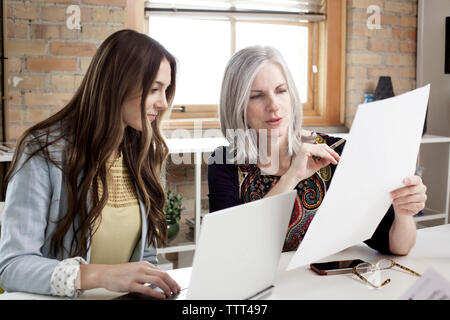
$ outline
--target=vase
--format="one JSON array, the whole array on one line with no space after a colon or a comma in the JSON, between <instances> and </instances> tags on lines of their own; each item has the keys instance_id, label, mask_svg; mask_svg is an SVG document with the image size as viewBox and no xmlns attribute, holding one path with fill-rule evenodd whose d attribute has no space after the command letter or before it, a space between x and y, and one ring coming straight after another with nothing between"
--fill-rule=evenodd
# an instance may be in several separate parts
<instances>
[{"instance_id":1,"label":"vase","mask_svg":"<svg viewBox=\"0 0 450 320\"><path fill-rule=\"evenodd\" d=\"M376 101L388 98L396 96L395 95L393 90L393 86L392 81L390 76L380 76L378 82L375 92L374 97L374 101Z\"/></svg>"},{"instance_id":2,"label":"vase","mask_svg":"<svg viewBox=\"0 0 450 320\"><path fill-rule=\"evenodd\" d=\"M363 102L364 104L367 103L374 101L374 94L370 94L366 93L368 94L364 94L364 102Z\"/></svg>"},{"instance_id":3,"label":"vase","mask_svg":"<svg viewBox=\"0 0 450 320\"><path fill-rule=\"evenodd\" d=\"M170 242L178 235L179 231L179 223L171 223L173 224L168 224L168 242Z\"/></svg>"}]
</instances>

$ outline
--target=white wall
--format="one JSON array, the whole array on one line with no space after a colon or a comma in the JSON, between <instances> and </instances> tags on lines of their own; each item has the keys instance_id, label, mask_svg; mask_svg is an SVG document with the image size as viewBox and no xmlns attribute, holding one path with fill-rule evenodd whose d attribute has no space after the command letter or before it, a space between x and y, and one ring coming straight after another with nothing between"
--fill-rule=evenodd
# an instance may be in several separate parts
<instances>
[{"instance_id":1,"label":"white wall","mask_svg":"<svg viewBox=\"0 0 450 320\"><path fill-rule=\"evenodd\" d=\"M431 82L431 88L428 112L427 127L427 133L450 137L450 74L444 74L445 38L445 17L450 16L450 0L419 0L418 10L417 49L417 88ZM449 160L449 150L442 145L428 145L421 148L420 157L420 163L425 169L423 178L428 188L428 194L427 207L440 211L444 210L445 199L447 195L444 191L447 184L447 171L446 167Z\"/></svg>"}]
</instances>

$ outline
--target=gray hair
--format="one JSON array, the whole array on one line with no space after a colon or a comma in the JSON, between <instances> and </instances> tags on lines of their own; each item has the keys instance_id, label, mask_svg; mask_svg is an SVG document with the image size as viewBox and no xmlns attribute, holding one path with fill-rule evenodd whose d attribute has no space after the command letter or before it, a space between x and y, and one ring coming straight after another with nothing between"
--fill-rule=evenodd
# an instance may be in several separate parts
<instances>
[{"instance_id":1,"label":"gray hair","mask_svg":"<svg viewBox=\"0 0 450 320\"><path fill-rule=\"evenodd\" d=\"M236 157L246 162L252 162L257 158L258 150L255 131L250 128L247 121L247 108L249 101L252 84L257 73L269 62L277 63L282 69L287 82L288 91L291 99L291 112L288 136L288 151L290 155L296 154L301 144L301 134L302 106L298 92L291 74L280 52L275 48L268 46L252 46L243 49L235 53L227 64L223 78L220 97L219 112L222 133L228 139ZM230 131L238 133L237 143L234 143L234 136L230 138ZM244 140L242 136L243 132L245 136Z\"/></svg>"}]
</instances>

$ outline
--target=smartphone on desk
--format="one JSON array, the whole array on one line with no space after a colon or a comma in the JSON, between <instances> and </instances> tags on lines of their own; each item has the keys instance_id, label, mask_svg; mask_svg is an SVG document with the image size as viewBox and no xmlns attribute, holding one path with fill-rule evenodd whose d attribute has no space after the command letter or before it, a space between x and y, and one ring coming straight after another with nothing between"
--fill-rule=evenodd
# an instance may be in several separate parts
<instances>
[{"instance_id":1,"label":"smartphone on desk","mask_svg":"<svg viewBox=\"0 0 450 320\"><path fill-rule=\"evenodd\" d=\"M360 259L352 259L354 260L331 261L330 262L314 263L310 264L310 268L315 272L320 275L331 275L340 274L351 273L353 268L359 264L364 262L366 262Z\"/></svg>"}]
</instances>

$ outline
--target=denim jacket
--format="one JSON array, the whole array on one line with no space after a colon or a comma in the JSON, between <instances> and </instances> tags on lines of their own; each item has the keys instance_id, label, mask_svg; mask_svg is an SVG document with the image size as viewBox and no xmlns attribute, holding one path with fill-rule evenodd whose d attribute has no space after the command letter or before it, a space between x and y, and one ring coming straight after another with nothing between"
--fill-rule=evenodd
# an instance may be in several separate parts
<instances>
[{"instance_id":1,"label":"denim jacket","mask_svg":"<svg viewBox=\"0 0 450 320\"><path fill-rule=\"evenodd\" d=\"M31 151L31 147L26 147L19 160L14 174L8 184L7 189L4 210L1 222L0 253L0 286L7 291L19 291L51 295L51 276L57 264L63 259L71 258L67 249L54 255L50 249L50 239L56 228L58 222L67 211L67 192L63 179L63 171L52 163L37 155L33 157L23 166ZM135 248L130 261L140 261L145 260L155 265L157 265L156 248L146 246L147 222L144 203L138 193L142 222L141 237ZM48 149L54 159L63 161L64 156L64 147L52 145ZM63 240L64 248L69 248L74 234L73 228L69 228ZM83 258L89 263L90 251Z\"/></svg>"}]
</instances>

